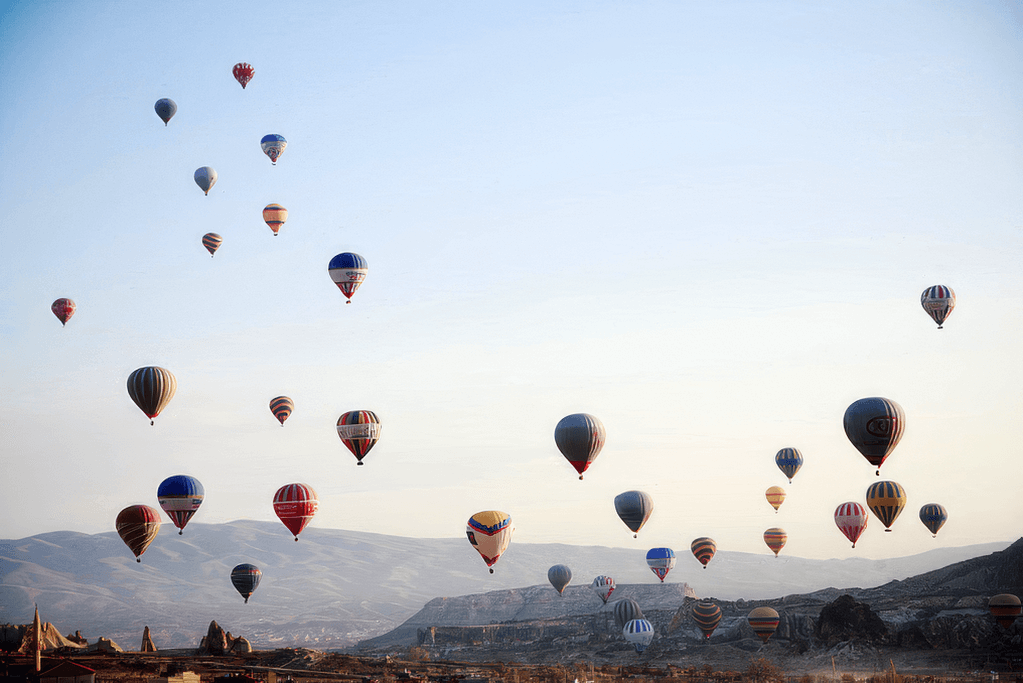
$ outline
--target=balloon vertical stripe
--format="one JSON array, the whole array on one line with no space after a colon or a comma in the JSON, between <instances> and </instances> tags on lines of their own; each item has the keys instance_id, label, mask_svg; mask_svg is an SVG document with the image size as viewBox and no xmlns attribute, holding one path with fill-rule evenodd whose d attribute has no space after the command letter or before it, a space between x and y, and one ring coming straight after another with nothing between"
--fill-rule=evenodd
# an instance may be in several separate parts
<instances>
[{"instance_id":1,"label":"balloon vertical stripe","mask_svg":"<svg viewBox=\"0 0 1023 683\"><path fill-rule=\"evenodd\" d=\"M847 502L838 506L834 514L835 523L839 529L852 543L854 549L857 541L867 526L868 517L864 508L856 502Z\"/></svg>"},{"instance_id":2,"label":"balloon vertical stripe","mask_svg":"<svg viewBox=\"0 0 1023 683\"><path fill-rule=\"evenodd\" d=\"M868 488L866 496L866 502L868 507L881 521L889 532L893 523L901 513L907 502L907 497L903 487L893 481L881 481L875 483Z\"/></svg>"},{"instance_id":3,"label":"balloon vertical stripe","mask_svg":"<svg viewBox=\"0 0 1023 683\"><path fill-rule=\"evenodd\" d=\"M941 505L932 503L924 505L921 509L919 514L921 521L932 533L935 538L938 532L947 520L948 516L946 509Z\"/></svg>"},{"instance_id":4,"label":"balloon vertical stripe","mask_svg":"<svg viewBox=\"0 0 1023 683\"><path fill-rule=\"evenodd\" d=\"M127 390L129 395L136 404L151 420L160 414L173 397L176 391L176 378L170 371L163 368L152 366L147 366L133 371L127 381Z\"/></svg>"},{"instance_id":5,"label":"balloon vertical stripe","mask_svg":"<svg viewBox=\"0 0 1023 683\"><path fill-rule=\"evenodd\" d=\"M777 467L788 477L790 483L803 464L804 459L800 451L794 448L783 448L777 452L775 459Z\"/></svg>"}]
</instances>

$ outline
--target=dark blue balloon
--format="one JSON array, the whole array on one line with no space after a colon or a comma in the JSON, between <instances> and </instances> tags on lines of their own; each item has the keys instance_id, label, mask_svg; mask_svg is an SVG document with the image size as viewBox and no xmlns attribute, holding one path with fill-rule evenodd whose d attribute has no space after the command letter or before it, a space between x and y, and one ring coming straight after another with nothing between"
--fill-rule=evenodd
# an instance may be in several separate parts
<instances>
[{"instance_id":1,"label":"dark blue balloon","mask_svg":"<svg viewBox=\"0 0 1023 683\"><path fill-rule=\"evenodd\" d=\"M163 120L166 126L171 118L174 116L177 110L177 106L175 102L168 98L164 98L157 101L154 107L157 114L161 120Z\"/></svg>"},{"instance_id":2,"label":"dark blue balloon","mask_svg":"<svg viewBox=\"0 0 1023 683\"><path fill-rule=\"evenodd\" d=\"M245 603L258 586L262 575L261 570L253 564L243 563L234 567L231 573L231 581L235 588L245 599Z\"/></svg>"}]
</instances>

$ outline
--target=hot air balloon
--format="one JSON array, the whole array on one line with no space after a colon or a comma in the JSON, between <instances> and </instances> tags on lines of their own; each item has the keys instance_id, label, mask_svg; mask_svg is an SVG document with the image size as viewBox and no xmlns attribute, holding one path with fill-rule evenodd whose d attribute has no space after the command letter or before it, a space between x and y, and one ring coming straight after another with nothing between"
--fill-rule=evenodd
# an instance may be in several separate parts
<instances>
[{"instance_id":1,"label":"hot air balloon","mask_svg":"<svg viewBox=\"0 0 1023 683\"><path fill-rule=\"evenodd\" d=\"M270 400L269 407L272 413L279 421L283 428L285 422L294 410L294 404L291 398L284 396L278 396Z\"/></svg>"},{"instance_id":2,"label":"hot air balloon","mask_svg":"<svg viewBox=\"0 0 1023 683\"><path fill-rule=\"evenodd\" d=\"M469 541L481 556L489 568L490 574L494 573L493 566L508 547L514 529L510 516L506 513L492 510L475 513L468 521L466 532Z\"/></svg>"},{"instance_id":3,"label":"hot air balloon","mask_svg":"<svg viewBox=\"0 0 1023 683\"><path fill-rule=\"evenodd\" d=\"M653 509L652 497L641 491L627 491L615 497L614 502L615 508L618 515L630 530L634 531L634 537L638 537L638 532L648 520Z\"/></svg>"},{"instance_id":4,"label":"hot air balloon","mask_svg":"<svg viewBox=\"0 0 1023 683\"><path fill-rule=\"evenodd\" d=\"M548 571L548 577L549 581L559 594L563 594L564 590L570 582L572 578L572 574L571 569L566 565L562 564L558 564L550 567Z\"/></svg>"},{"instance_id":5,"label":"hot air balloon","mask_svg":"<svg viewBox=\"0 0 1023 683\"><path fill-rule=\"evenodd\" d=\"M790 483L803 464L803 457L798 449L794 448L782 448L777 453L775 459L777 466L788 478Z\"/></svg>"},{"instance_id":6,"label":"hot air balloon","mask_svg":"<svg viewBox=\"0 0 1023 683\"><path fill-rule=\"evenodd\" d=\"M262 150L270 159L274 166L277 160L283 153L287 145L287 141L283 136L276 134L268 134L263 137L260 142Z\"/></svg>"},{"instance_id":7,"label":"hot air balloon","mask_svg":"<svg viewBox=\"0 0 1023 683\"><path fill-rule=\"evenodd\" d=\"M924 505L921 509L919 514L921 521L932 533L934 538L946 521L948 517L946 509L941 505L932 503Z\"/></svg>"},{"instance_id":8,"label":"hot air balloon","mask_svg":"<svg viewBox=\"0 0 1023 683\"><path fill-rule=\"evenodd\" d=\"M891 527L906 505L907 497L903 488L897 483L890 481L881 481L873 484L868 488L866 495L866 502L868 507L880 520L886 527L885 531L890 533Z\"/></svg>"},{"instance_id":9,"label":"hot air balloon","mask_svg":"<svg viewBox=\"0 0 1023 683\"><path fill-rule=\"evenodd\" d=\"M364 464L362 460L379 440L381 426L377 415L371 411L350 411L341 415L337 422L337 431L341 440L356 458L359 466Z\"/></svg>"},{"instance_id":10,"label":"hot air balloon","mask_svg":"<svg viewBox=\"0 0 1023 683\"><path fill-rule=\"evenodd\" d=\"M852 542L852 547L855 548L855 544L867 525L868 517L864 508L856 502L847 502L838 506L834 514L835 523L843 534Z\"/></svg>"},{"instance_id":11,"label":"hot air balloon","mask_svg":"<svg viewBox=\"0 0 1023 683\"><path fill-rule=\"evenodd\" d=\"M589 587L596 592L605 605L610 596L614 591L616 586L613 578L603 575L599 575L593 579Z\"/></svg>"},{"instance_id":12,"label":"hot air balloon","mask_svg":"<svg viewBox=\"0 0 1023 683\"><path fill-rule=\"evenodd\" d=\"M241 62L234 65L232 70L233 76L241 85L244 90L247 84L254 75L254 68L248 63Z\"/></svg>"},{"instance_id":13,"label":"hot air balloon","mask_svg":"<svg viewBox=\"0 0 1023 683\"><path fill-rule=\"evenodd\" d=\"M310 486L300 483L294 483L280 487L275 494L273 501L274 512L294 536L297 543L298 536L314 516L318 508L318 499L316 493Z\"/></svg>"},{"instance_id":14,"label":"hot air balloon","mask_svg":"<svg viewBox=\"0 0 1023 683\"><path fill-rule=\"evenodd\" d=\"M57 298L51 305L51 310L56 317L62 322L62 328L66 323L74 314L76 310L76 305L74 301L68 298Z\"/></svg>"},{"instance_id":15,"label":"hot air balloon","mask_svg":"<svg viewBox=\"0 0 1023 683\"><path fill-rule=\"evenodd\" d=\"M669 572L676 565L676 557L674 551L670 548L660 547L650 549L646 556L647 564L662 583Z\"/></svg>"},{"instance_id":16,"label":"hot air balloon","mask_svg":"<svg viewBox=\"0 0 1023 683\"><path fill-rule=\"evenodd\" d=\"M774 553L777 559L780 552L786 543L787 539L787 534L782 528L770 528L764 532L763 537L766 544Z\"/></svg>"},{"instance_id":17,"label":"hot air balloon","mask_svg":"<svg viewBox=\"0 0 1023 683\"><path fill-rule=\"evenodd\" d=\"M1020 615L1023 608L1021 601L1016 595L1010 594L998 594L989 599L988 605L990 612L1000 626L1005 629L1011 628L1014 622Z\"/></svg>"},{"instance_id":18,"label":"hot air balloon","mask_svg":"<svg viewBox=\"0 0 1023 683\"><path fill-rule=\"evenodd\" d=\"M344 252L332 258L328 266L328 272L332 280L347 298L349 303L353 295L365 279L368 273L368 262L358 254L348 252Z\"/></svg>"},{"instance_id":19,"label":"hot air balloon","mask_svg":"<svg viewBox=\"0 0 1023 683\"><path fill-rule=\"evenodd\" d=\"M629 598L625 598L616 601L613 605L612 611L616 625L619 629L623 628L631 620L644 618L644 615L639 605L634 599Z\"/></svg>"},{"instance_id":20,"label":"hot air balloon","mask_svg":"<svg viewBox=\"0 0 1023 683\"><path fill-rule=\"evenodd\" d=\"M175 114L177 110L177 106L175 102L168 98L162 98L157 101L154 106L155 111L161 120L167 125L169 121Z\"/></svg>"},{"instance_id":21,"label":"hot air balloon","mask_svg":"<svg viewBox=\"0 0 1023 683\"><path fill-rule=\"evenodd\" d=\"M136 404L151 420L151 425L155 424L153 418L159 415L173 397L176 391L176 378L170 371L163 368L152 366L147 366L133 371L127 381L127 390L130 397Z\"/></svg>"},{"instance_id":22,"label":"hot air balloon","mask_svg":"<svg viewBox=\"0 0 1023 683\"><path fill-rule=\"evenodd\" d=\"M246 563L242 563L233 568L230 575L231 581L235 588L245 600L246 605L249 598L259 585L262 575L261 569L252 564Z\"/></svg>"},{"instance_id":23,"label":"hot air balloon","mask_svg":"<svg viewBox=\"0 0 1023 683\"><path fill-rule=\"evenodd\" d=\"M605 442L605 430L600 420L593 416L585 413L577 413L562 418L557 425L554 434L556 445L563 455L579 474L579 479L583 480L583 474L599 454Z\"/></svg>"},{"instance_id":24,"label":"hot air balloon","mask_svg":"<svg viewBox=\"0 0 1023 683\"><path fill-rule=\"evenodd\" d=\"M183 535L183 530L190 519L199 508L204 498L204 487L195 477L184 475L175 475L166 479L159 485L157 493L158 501L161 507L179 530L179 535Z\"/></svg>"},{"instance_id":25,"label":"hot air balloon","mask_svg":"<svg viewBox=\"0 0 1023 683\"><path fill-rule=\"evenodd\" d=\"M716 552L716 543L710 538L706 537L702 537L694 540L691 544L691 550L694 556L699 560L705 570L710 560L713 558Z\"/></svg>"},{"instance_id":26,"label":"hot air balloon","mask_svg":"<svg viewBox=\"0 0 1023 683\"><path fill-rule=\"evenodd\" d=\"M785 499L786 493L784 489L778 486L772 486L767 489L765 493L767 501L776 511L776 513Z\"/></svg>"},{"instance_id":27,"label":"hot air balloon","mask_svg":"<svg viewBox=\"0 0 1023 683\"><path fill-rule=\"evenodd\" d=\"M137 562L141 563L141 556L155 538L159 530L160 524L159 512L154 508L144 505L133 505L122 509L116 518L115 525L118 534L134 555Z\"/></svg>"},{"instance_id":28,"label":"hot air balloon","mask_svg":"<svg viewBox=\"0 0 1023 683\"><path fill-rule=\"evenodd\" d=\"M194 179L196 183L204 192L207 197L209 192L217 181L218 177L216 171L211 167L205 166L197 169L194 174Z\"/></svg>"},{"instance_id":29,"label":"hot air balloon","mask_svg":"<svg viewBox=\"0 0 1023 683\"><path fill-rule=\"evenodd\" d=\"M722 617L722 613L719 607L715 603L708 601L699 601L693 608L692 615L694 620L704 635L705 639L709 639L720 622Z\"/></svg>"},{"instance_id":30,"label":"hot air balloon","mask_svg":"<svg viewBox=\"0 0 1023 683\"><path fill-rule=\"evenodd\" d=\"M905 427L905 415L900 405L886 398L874 397L857 400L847 408L843 420L845 432L852 443L871 464L876 467L878 477L880 467L900 441Z\"/></svg>"},{"instance_id":31,"label":"hot air balloon","mask_svg":"<svg viewBox=\"0 0 1023 683\"><path fill-rule=\"evenodd\" d=\"M262 217L275 236L277 236L280 228L286 221L288 217L288 210L279 204L274 203L266 205L262 212Z\"/></svg>"},{"instance_id":32,"label":"hot air balloon","mask_svg":"<svg viewBox=\"0 0 1023 683\"><path fill-rule=\"evenodd\" d=\"M937 324L939 329L943 329L943 323L952 312L956 304L955 294L951 288L941 285L935 285L924 290L921 295L921 304L925 311Z\"/></svg>"},{"instance_id":33,"label":"hot air balloon","mask_svg":"<svg viewBox=\"0 0 1023 683\"><path fill-rule=\"evenodd\" d=\"M637 653L642 653L651 642L654 636L653 624L645 619L633 619L624 626L622 632L626 640L635 647Z\"/></svg>"},{"instance_id":34,"label":"hot air balloon","mask_svg":"<svg viewBox=\"0 0 1023 683\"><path fill-rule=\"evenodd\" d=\"M202 239L202 245L211 253L211 259L222 243L223 239L219 234L210 232L204 235Z\"/></svg>"},{"instance_id":35,"label":"hot air balloon","mask_svg":"<svg viewBox=\"0 0 1023 683\"><path fill-rule=\"evenodd\" d=\"M777 628L780 620L778 612L772 608L768 607L759 607L752 610L747 617L747 621L756 635L766 644Z\"/></svg>"}]
</instances>

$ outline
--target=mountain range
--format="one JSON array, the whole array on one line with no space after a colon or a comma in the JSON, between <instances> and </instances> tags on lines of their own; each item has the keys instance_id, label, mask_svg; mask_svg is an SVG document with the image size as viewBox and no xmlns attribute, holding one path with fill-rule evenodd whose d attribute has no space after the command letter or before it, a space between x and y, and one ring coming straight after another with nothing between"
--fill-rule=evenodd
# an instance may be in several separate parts
<instances>
[{"instance_id":1,"label":"mountain range","mask_svg":"<svg viewBox=\"0 0 1023 683\"><path fill-rule=\"evenodd\" d=\"M36 603L43 618L68 633L78 630L91 641L104 635L127 649L137 649L147 624L158 649L195 647L213 619L237 635L244 635L256 647L304 646L319 649L341 649L394 630L433 599L528 587L548 588L553 599L558 594L547 584L546 571L552 564L565 563L574 571L569 602L592 600L593 607L600 607L598 596L578 592L598 574L612 575L619 584L661 586L645 563L646 548L513 543L491 573L464 538L420 539L320 528L308 528L297 543L275 522L237 521L224 524L190 524L180 537L169 524L137 564L115 532L89 535L65 530L14 540L0 540L0 621L22 624L30 621ZM909 557L881 560L858 558L821 560L720 551L705 570L686 550L666 580L667 584L687 583L697 595L732 600L766 599L834 587L872 587L1009 547L1007 542L938 549ZM258 565L264 573L259 586L246 605L230 583L230 569L244 561ZM681 587L664 586L664 590L681 594Z\"/></svg>"}]
</instances>

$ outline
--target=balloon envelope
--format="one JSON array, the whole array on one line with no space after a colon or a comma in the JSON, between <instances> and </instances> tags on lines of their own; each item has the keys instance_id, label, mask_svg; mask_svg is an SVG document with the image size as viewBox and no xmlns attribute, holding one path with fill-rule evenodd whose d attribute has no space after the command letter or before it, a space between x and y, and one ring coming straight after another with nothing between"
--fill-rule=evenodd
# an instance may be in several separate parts
<instances>
[{"instance_id":1,"label":"balloon envelope","mask_svg":"<svg viewBox=\"0 0 1023 683\"><path fill-rule=\"evenodd\" d=\"M222 238L219 234L210 232L203 236L202 241L203 246L208 250L212 257L223 242Z\"/></svg>"},{"instance_id":2,"label":"balloon envelope","mask_svg":"<svg viewBox=\"0 0 1023 683\"><path fill-rule=\"evenodd\" d=\"M756 635L761 639L763 643L767 642L776 630L780 620L778 612L769 607L757 607L748 614L747 621Z\"/></svg>"},{"instance_id":3,"label":"balloon envelope","mask_svg":"<svg viewBox=\"0 0 1023 683\"><path fill-rule=\"evenodd\" d=\"M318 498L312 487L301 483L294 483L280 487L275 494L273 501L274 512L294 536L296 541L302 531L312 519L318 508Z\"/></svg>"},{"instance_id":4,"label":"balloon envelope","mask_svg":"<svg viewBox=\"0 0 1023 683\"><path fill-rule=\"evenodd\" d=\"M249 598L259 585L262 576L262 572L257 566L247 563L242 563L234 567L231 572L230 578L235 588L242 596L247 604Z\"/></svg>"},{"instance_id":5,"label":"balloon envelope","mask_svg":"<svg viewBox=\"0 0 1023 683\"><path fill-rule=\"evenodd\" d=\"M177 111L177 106L175 102L168 98L162 98L157 101L154 106L155 111L160 119L164 122L166 126Z\"/></svg>"},{"instance_id":6,"label":"balloon envelope","mask_svg":"<svg viewBox=\"0 0 1023 683\"><path fill-rule=\"evenodd\" d=\"M938 532L947 520L948 516L945 508L938 504L932 503L924 505L921 509L919 514L921 521L932 533L935 537Z\"/></svg>"},{"instance_id":7,"label":"balloon envelope","mask_svg":"<svg viewBox=\"0 0 1023 683\"><path fill-rule=\"evenodd\" d=\"M857 400L847 408L843 421L845 431L849 440L870 463L878 469L899 443L905 428L905 415L902 408L895 402L880 396Z\"/></svg>"},{"instance_id":8,"label":"balloon envelope","mask_svg":"<svg viewBox=\"0 0 1023 683\"><path fill-rule=\"evenodd\" d=\"M921 295L921 304L925 311L938 325L938 329L942 329L944 322L954 309L956 301L954 292L951 288L941 285L935 285L924 290Z\"/></svg>"},{"instance_id":9,"label":"balloon envelope","mask_svg":"<svg viewBox=\"0 0 1023 683\"><path fill-rule=\"evenodd\" d=\"M790 483L803 464L803 457L798 449L792 448L783 448L777 452L775 459L777 467L788 477Z\"/></svg>"},{"instance_id":10,"label":"balloon envelope","mask_svg":"<svg viewBox=\"0 0 1023 683\"><path fill-rule=\"evenodd\" d=\"M706 639L709 639L721 620L722 616L721 610L715 603L708 601L700 601L693 608L692 616L697 625L703 633Z\"/></svg>"},{"instance_id":11,"label":"balloon envelope","mask_svg":"<svg viewBox=\"0 0 1023 683\"><path fill-rule=\"evenodd\" d=\"M705 568L716 552L716 543L710 538L706 537L702 537L694 540L691 544L691 550L693 554L701 563Z\"/></svg>"},{"instance_id":12,"label":"balloon envelope","mask_svg":"<svg viewBox=\"0 0 1023 683\"><path fill-rule=\"evenodd\" d=\"M74 314L76 310L76 305L74 301L68 298L57 298L51 305L51 311L61 322L63 327L66 323Z\"/></svg>"},{"instance_id":13,"label":"balloon envelope","mask_svg":"<svg viewBox=\"0 0 1023 683\"><path fill-rule=\"evenodd\" d=\"M579 413L566 416L560 420L556 427L554 436L557 447L579 474L579 480L583 479L583 474L599 454L605 442L606 435L602 423L594 416L583 413Z\"/></svg>"},{"instance_id":14,"label":"balloon envelope","mask_svg":"<svg viewBox=\"0 0 1023 683\"><path fill-rule=\"evenodd\" d=\"M118 534L134 555L139 563L141 556L155 538L159 530L160 524L159 512L154 508L144 505L133 505L123 509L116 517L115 526Z\"/></svg>"},{"instance_id":15,"label":"balloon envelope","mask_svg":"<svg viewBox=\"0 0 1023 683\"><path fill-rule=\"evenodd\" d=\"M892 481L882 481L872 484L868 489L866 495L867 507L879 518L886 528L889 532L891 526L904 509L907 502L907 496L902 486Z\"/></svg>"},{"instance_id":16,"label":"balloon envelope","mask_svg":"<svg viewBox=\"0 0 1023 683\"><path fill-rule=\"evenodd\" d=\"M572 578L572 574L571 569L566 565L560 563L549 568L548 573L548 578L553 587L561 594L570 582Z\"/></svg>"},{"instance_id":17,"label":"balloon envelope","mask_svg":"<svg viewBox=\"0 0 1023 683\"><path fill-rule=\"evenodd\" d=\"M211 167L205 166L197 169L194 174L194 179L197 185L203 190L205 195L210 191L217 181L217 172Z\"/></svg>"},{"instance_id":18,"label":"balloon envelope","mask_svg":"<svg viewBox=\"0 0 1023 683\"><path fill-rule=\"evenodd\" d=\"M777 557L780 552L786 543L787 539L787 534L782 528L770 528L764 532L763 538L768 547L772 550Z\"/></svg>"},{"instance_id":19,"label":"balloon envelope","mask_svg":"<svg viewBox=\"0 0 1023 683\"><path fill-rule=\"evenodd\" d=\"M163 368L152 366L147 366L133 371L127 381L127 390L129 395L142 412L150 418L152 423L154 418L159 415L173 397L176 391L176 378L170 371Z\"/></svg>"},{"instance_id":20,"label":"balloon envelope","mask_svg":"<svg viewBox=\"0 0 1023 683\"><path fill-rule=\"evenodd\" d=\"M280 229L286 221L288 217L288 211L283 205L275 204L269 204L263 209L262 214L264 220L275 236L277 236Z\"/></svg>"},{"instance_id":21,"label":"balloon envelope","mask_svg":"<svg viewBox=\"0 0 1023 683\"><path fill-rule=\"evenodd\" d=\"M642 653L651 642L654 636L654 630L651 622L644 619L634 619L627 623L623 629L623 635L628 642L633 645L638 653Z\"/></svg>"},{"instance_id":22,"label":"balloon envelope","mask_svg":"<svg viewBox=\"0 0 1023 683\"><path fill-rule=\"evenodd\" d=\"M676 565L676 557L674 552L671 548L661 547L650 549L646 556L647 563L653 572L660 580L663 584L664 579L669 572Z\"/></svg>"},{"instance_id":23,"label":"balloon envelope","mask_svg":"<svg viewBox=\"0 0 1023 683\"><path fill-rule=\"evenodd\" d=\"M613 605L613 613L615 621L617 627L621 629L631 620L644 618L644 615L639 605L634 599L629 598L625 598L616 601Z\"/></svg>"},{"instance_id":24,"label":"balloon envelope","mask_svg":"<svg viewBox=\"0 0 1023 683\"><path fill-rule=\"evenodd\" d=\"M275 165L277 160L283 153L288 143L283 136L276 134L268 134L263 137L260 142L261 147L264 153L270 158L271 162Z\"/></svg>"},{"instance_id":25,"label":"balloon envelope","mask_svg":"<svg viewBox=\"0 0 1023 683\"><path fill-rule=\"evenodd\" d=\"M1012 594L998 594L989 599L988 605L990 612L1000 626L1005 629L1009 629L1020 615L1023 610L1020 598Z\"/></svg>"},{"instance_id":26,"label":"balloon envelope","mask_svg":"<svg viewBox=\"0 0 1023 683\"><path fill-rule=\"evenodd\" d=\"M160 506L179 530L180 536L188 522L199 508L204 498L204 488L197 478L187 475L174 475L162 481L158 488L157 495Z\"/></svg>"},{"instance_id":27,"label":"balloon envelope","mask_svg":"<svg viewBox=\"0 0 1023 683\"><path fill-rule=\"evenodd\" d=\"M770 505L777 511L785 500L786 494L785 490L778 486L772 486L767 489L765 493L766 498Z\"/></svg>"},{"instance_id":28,"label":"balloon envelope","mask_svg":"<svg viewBox=\"0 0 1023 683\"><path fill-rule=\"evenodd\" d=\"M244 89L254 75L254 69L250 64L243 62L235 64L232 70L232 73L234 77Z\"/></svg>"},{"instance_id":29,"label":"balloon envelope","mask_svg":"<svg viewBox=\"0 0 1023 683\"><path fill-rule=\"evenodd\" d=\"M614 579L609 576L601 575L597 575L590 584L590 588L595 591L605 605L610 596L614 591L616 587Z\"/></svg>"},{"instance_id":30,"label":"balloon envelope","mask_svg":"<svg viewBox=\"0 0 1023 683\"><path fill-rule=\"evenodd\" d=\"M294 410L294 404L290 397L284 396L279 396L271 399L269 406L272 413L279 421L282 426Z\"/></svg>"},{"instance_id":31,"label":"balloon envelope","mask_svg":"<svg viewBox=\"0 0 1023 683\"><path fill-rule=\"evenodd\" d=\"M861 505L855 502L847 502L838 506L834 514L835 523L839 529L852 543L854 549L857 541L866 527L868 519L866 511Z\"/></svg>"},{"instance_id":32,"label":"balloon envelope","mask_svg":"<svg viewBox=\"0 0 1023 683\"><path fill-rule=\"evenodd\" d=\"M333 281L349 301L355 292L366 278L368 273L368 262L360 255L349 252L344 252L333 257L328 265L328 273Z\"/></svg>"},{"instance_id":33,"label":"balloon envelope","mask_svg":"<svg viewBox=\"0 0 1023 683\"><path fill-rule=\"evenodd\" d=\"M363 459L378 441L381 431L381 426L377 415L371 411L350 411L341 415L337 422L337 430L339 437L347 448L351 451L358 461L357 465L363 465Z\"/></svg>"},{"instance_id":34,"label":"balloon envelope","mask_svg":"<svg viewBox=\"0 0 1023 683\"><path fill-rule=\"evenodd\" d=\"M653 509L652 498L643 491L625 491L614 498L614 503L617 514L630 530L638 537L638 532L648 520Z\"/></svg>"},{"instance_id":35,"label":"balloon envelope","mask_svg":"<svg viewBox=\"0 0 1023 683\"><path fill-rule=\"evenodd\" d=\"M481 556L488 567L492 567L506 550L510 543L513 528L510 515L503 512L491 510L479 512L471 516L467 523L466 535L469 541ZM491 568L490 572L495 571Z\"/></svg>"}]
</instances>

